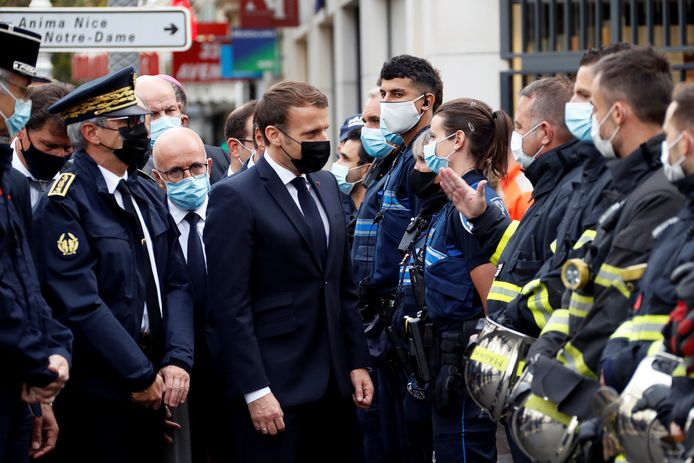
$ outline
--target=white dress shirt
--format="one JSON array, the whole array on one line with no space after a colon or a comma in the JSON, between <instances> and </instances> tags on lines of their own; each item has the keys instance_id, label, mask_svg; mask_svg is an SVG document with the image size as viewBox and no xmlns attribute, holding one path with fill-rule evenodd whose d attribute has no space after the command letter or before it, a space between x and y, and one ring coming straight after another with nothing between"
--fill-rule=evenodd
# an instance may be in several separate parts
<instances>
[{"instance_id":1,"label":"white dress shirt","mask_svg":"<svg viewBox=\"0 0 694 463\"><path fill-rule=\"evenodd\" d=\"M168 199L169 212L176 224L180 232L179 241L180 246L183 252L184 257L187 262L188 240L190 229L190 224L185 218L190 211L181 209ZM202 243L203 232L208 202L208 198L206 198L203 204L199 208L194 211L199 217L199 219L196 226L198 235ZM206 264L206 256L204 246L203 247L203 255Z\"/></svg>"},{"instance_id":2,"label":"white dress shirt","mask_svg":"<svg viewBox=\"0 0 694 463\"><path fill-rule=\"evenodd\" d=\"M16 144L18 139L16 138L10 143L13 150L12 167L14 168L27 177L29 181L31 207L33 208L41 197L48 189L55 179L57 179L60 175L59 171L52 180L41 180L37 179L31 174L26 166L22 163L17 154ZM44 185L45 189L40 189L37 183Z\"/></svg>"},{"instance_id":3,"label":"white dress shirt","mask_svg":"<svg viewBox=\"0 0 694 463\"><path fill-rule=\"evenodd\" d=\"M291 183L297 176L292 172L286 168L275 162L271 155L266 152L264 156L269 165L273 169L287 189L298 209L302 212L298 197L298 192L295 186ZM326 239L329 243L329 222L325 211L319 199L310 182L307 179L305 174L300 175L307 182L307 186L312 197L315 202L325 229ZM244 394L244 398L247 404L259 399L270 393L271 389L267 386L259 390Z\"/></svg>"},{"instance_id":4,"label":"white dress shirt","mask_svg":"<svg viewBox=\"0 0 694 463\"><path fill-rule=\"evenodd\" d=\"M160 314L162 310L162 301L158 275L154 254L153 245L150 235L137 202L133 196L133 203L144 234L145 241L155 283L159 305ZM127 170L122 177L120 177L99 165L99 168L105 180L109 193L113 195L118 205L125 210L121 193L116 189L121 179L127 181L128 175ZM145 302L143 309L143 316L141 326L141 332L145 332L149 331L149 322L146 304Z\"/></svg>"}]
</instances>

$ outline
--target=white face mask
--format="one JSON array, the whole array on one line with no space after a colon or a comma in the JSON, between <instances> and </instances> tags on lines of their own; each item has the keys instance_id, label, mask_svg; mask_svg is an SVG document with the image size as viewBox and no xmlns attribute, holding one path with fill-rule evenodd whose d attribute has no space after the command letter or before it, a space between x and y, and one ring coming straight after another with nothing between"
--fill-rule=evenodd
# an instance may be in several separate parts
<instances>
[{"instance_id":1,"label":"white face mask","mask_svg":"<svg viewBox=\"0 0 694 463\"><path fill-rule=\"evenodd\" d=\"M543 144L538 151L532 156L525 154L522 147L523 139L538 128L539 128L542 122L540 122L535 126L524 134L522 135L516 131L512 132L511 147L514 158L516 161L524 170L527 169L542 151L544 148Z\"/></svg>"},{"instance_id":2,"label":"white face mask","mask_svg":"<svg viewBox=\"0 0 694 463\"><path fill-rule=\"evenodd\" d=\"M614 103L610 109L602 120L603 121L598 121L597 116L593 113L592 119L591 136L596 148L605 158L612 159L616 157L612 143L620 129L618 125L610 137L610 138L606 140L601 138L600 131L601 127L609 117L614 108Z\"/></svg>"},{"instance_id":3,"label":"white face mask","mask_svg":"<svg viewBox=\"0 0 694 463\"><path fill-rule=\"evenodd\" d=\"M672 144L668 144L666 139L662 142L661 153L661 160L666 178L671 182L676 182L686 177L686 175L682 167L685 157L683 154L675 164L670 164L670 155L669 157L670 150L680 142L681 142L685 133L681 133Z\"/></svg>"},{"instance_id":4,"label":"white face mask","mask_svg":"<svg viewBox=\"0 0 694 463\"><path fill-rule=\"evenodd\" d=\"M380 102L381 120L385 126L387 131L394 134L404 134L417 124L423 113L419 113L414 103L426 95L422 95L414 100L399 102Z\"/></svg>"}]
</instances>

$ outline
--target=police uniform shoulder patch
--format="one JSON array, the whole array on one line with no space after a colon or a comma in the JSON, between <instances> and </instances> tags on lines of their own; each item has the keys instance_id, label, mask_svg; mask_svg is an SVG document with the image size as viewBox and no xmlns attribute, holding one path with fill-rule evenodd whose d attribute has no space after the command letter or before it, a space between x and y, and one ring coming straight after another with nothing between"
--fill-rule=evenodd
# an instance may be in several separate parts
<instances>
[{"instance_id":1,"label":"police uniform shoulder patch","mask_svg":"<svg viewBox=\"0 0 694 463\"><path fill-rule=\"evenodd\" d=\"M66 232L61 234L57 241L57 246L58 250L62 255L64 257L72 256L76 255L79 247L79 240L72 232Z\"/></svg>"},{"instance_id":2,"label":"police uniform shoulder patch","mask_svg":"<svg viewBox=\"0 0 694 463\"><path fill-rule=\"evenodd\" d=\"M65 197L68 191L76 176L72 173L63 173L53 184L48 192L48 196L51 197L55 196L60 197Z\"/></svg>"}]
</instances>

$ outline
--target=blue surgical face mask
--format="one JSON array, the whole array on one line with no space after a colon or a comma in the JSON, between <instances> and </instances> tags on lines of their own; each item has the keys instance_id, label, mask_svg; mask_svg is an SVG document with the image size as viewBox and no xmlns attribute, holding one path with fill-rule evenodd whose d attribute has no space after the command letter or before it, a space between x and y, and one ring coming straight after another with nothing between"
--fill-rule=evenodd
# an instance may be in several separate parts
<instances>
[{"instance_id":1,"label":"blue surgical face mask","mask_svg":"<svg viewBox=\"0 0 694 463\"><path fill-rule=\"evenodd\" d=\"M197 210L204 202L210 190L210 184L207 172L194 177L187 177L175 183L171 182L166 182L167 194L172 203L181 209L189 211Z\"/></svg>"},{"instance_id":2,"label":"blue surgical face mask","mask_svg":"<svg viewBox=\"0 0 694 463\"><path fill-rule=\"evenodd\" d=\"M331 172L335 177L338 183L341 192L347 195L351 193L355 185L363 181L363 178L354 182L348 182L346 179L348 174L351 170L358 169L362 167L362 165L357 166L350 168L343 164L333 163L331 170Z\"/></svg>"},{"instance_id":3,"label":"blue surgical face mask","mask_svg":"<svg viewBox=\"0 0 694 463\"><path fill-rule=\"evenodd\" d=\"M361 128L361 138L362 144L369 155L375 158L383 158L389 155L397 147L404 145L404 141L401 136L402 135L390 133L385 129L383 121L381 121L380 129L370 128L365 126Z\"/></svg>"},{"instance_id":4,"label":"blue surgical face mask","mask_svg":"<svg viewBox=\"0 0 694 463\"><path fill-rule=\"evenodd\" d=\"M454 133L437 142L431 142L424 146L424 159L426 164L431 171L439 175L440 170L449 167L449 158L455 153L455 149L446 156L442 157L437 156L436 151L436 145L456 135Z\"/></svg>"},{"instance_id":5,"label":"blue surgical face mask","mask_svg":"<svg viewBox=\"0 0 694 463\"><path fill-rule=\"evenodd\" d=\"M568 129L579 141L592 143L591 131L592 121L593 105L588 102L568 102L565 106L565 122Z\"/></svg>"},{"instance_id":6,"label":"blue surgical face mask","mask_svg":"<svg viewBox=\"0 0 694 463\"><path fill-rule=\"evenodd\" d=\"M4 91L8 95L14 99L15 103L14 113L8 117L0 111L0 116L2 116L5 121L6 126L9 133L10 137L15 137L24 127L30 118L32 103L30 99L20 99L15 97L1 81L0 86Z\"/></svg>"},{"instance_id":7,"label":"blue surgical face mask","mask_svg":"<svg viewBox=\"0 0 694 463\"><path fill-rule=\"evenodd\" d=\"M154 146L155 141L167 130L173 128L181 127L181 120L180 116L174 116L172 117L164 116L151 121L151 133L150 138L151 142L151 146Z\"/></svg>"}]
</instances>

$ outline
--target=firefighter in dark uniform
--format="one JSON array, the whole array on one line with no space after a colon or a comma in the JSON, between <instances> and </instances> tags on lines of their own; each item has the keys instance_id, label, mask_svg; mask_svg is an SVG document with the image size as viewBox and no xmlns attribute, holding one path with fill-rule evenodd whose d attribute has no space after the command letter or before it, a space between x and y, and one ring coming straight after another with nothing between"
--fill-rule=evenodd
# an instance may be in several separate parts
<instances>
[{"instance_id":1,"label":"firefighter in dark uniform","mask_svg":"<svg viewBox=\"0 0 694 463\"><path fill-rule=\"evenodd\" d=\"M667 220L655 230L656 243L650 256L644 276L639 285L638 293L629 318L615 331L602 354L601 368L605 383L619 391L623 390L642 359L663 347L663 329L670 319L670 313L676 310L683 312L682 308L676 308L679 299L676 293L677 283L671 278L677 269L694 260L694 141L692 137L694 126L694 85L685 84L677 89L667 114L664 129L666 134L661 156L665 175L688 200L677 216ZM671 334L676 337L676 331Z\"/></svg>"},{"instance_id":2,"label":"firefighter in dark uniform","mask_svg":"<svg viewBox=\"0 0 694 463\"><path fill-rule=\"evenodd\" d=\"M61 114L75 148L74 164L56 181L37 207L34 218L34 246L43 294L59 320L71 328L75 336L74 367L71 383L54 405L63 437L57 446L56 457L59 461L77 461L85 456L94 461L159 461L162 455L164 416L162 402L175 407L187 382L193 359L193 305L184 258L178 243L178 229L168 213L162 192L153 181L135 168L148 155L149 139L144 120L148 111L138 105L134 91L134 70L130 67L82 85L51 106L49 112Z\"/></svg>"},{"instance_id":3,"label":"firefighter in dark uniform","mask_svg":"<svg viewBox=\"0 0 694 463\"><path fill-rule=\"evenodd\" d=\"M557 405L561 412L584 419L590 416L589 403L599 384L601 354L609 338L627 317L632 294L642 276L645 265L654 243L653 233L657 226L675 215L682 204L682 196L664 176L660 160L663 137L661 127L672 89L670 70L667 60L650 49L636 48L605 57L597 64L592 90L592 99L595 109L592 132L596 147L604 156L621 158L612 169L615 192L621 195L602 217L595 241L590 244L582 261L567 261L563 276L568 288L572 289L565 298L569 303L568 341L564 343L554 359L541 357L533 362L533 387L543 384L543 391L533 390ZM586 450L586 456L600 454L599 445ZM650 89L647 96L634 90L644 85Z\"/></svg>"},{"instance_id":4,"label":"firefighter in dark uniform","mask_svg":"<svg viewBox=\"0 0 694 463\"><path fill-rule=\"evenodd\" d=\"M13 463L29 461L31 440L40 446L31 450L32 456L40 456L51 450L55 442L32 439L32 423L30 412L37 416L44 415L42 429L36 431L42 436L47 429L58 433L50 404L68 379L72 337L69 330L54 320L50 310L41 294L29 247L24 219L20 214L20 186L27 194L25 178L23 186L16 177L11 178L12 149L10 143L29 119L31 107L27 87L33 80L37 80L35 66L41 42L40 36L29 31L0 23L0 41L5 48L0 60L0 239L0 347L0 353L5 363L3 378L0 382L0 461Z\"/></svg>"}]
</instances>

